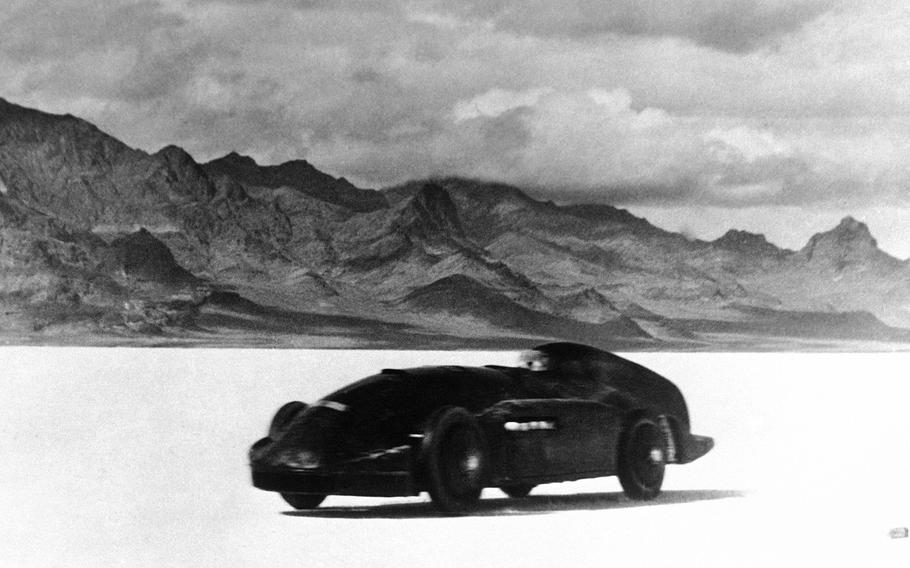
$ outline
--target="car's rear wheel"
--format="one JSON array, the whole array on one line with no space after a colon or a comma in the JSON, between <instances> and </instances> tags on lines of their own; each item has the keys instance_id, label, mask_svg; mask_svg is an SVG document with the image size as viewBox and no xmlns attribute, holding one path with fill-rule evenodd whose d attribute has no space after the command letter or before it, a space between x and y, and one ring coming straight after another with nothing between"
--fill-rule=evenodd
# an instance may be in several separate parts
<instances>
[{"instance_id":1,"label":"car's rear wheel","mask_svg":"<svg viewBox=\"0 0 910 568\"><path fill-rule=\"evenodd\" d=\"M298 510L304 510L317 508L322 503L327 495L315 494L287 493L281 493L281 497L291 506Z\"/></svg>"},{"instance_id":2,"label":"car's rear wheel","mask_svg":"<svg viewBox=\"0 0 910 568\"><path fill-rule=\"evenodd\" d=\"M523 498L528 496L535 486L534 484L520 483L501 487L500 489L507 495L512 498Z\"/></svg>"},{"instance_id":3,"label":"car's rear wheel","mask_svg":"<svg viewBox=\"0 0 910 568\"><path fill-rule=\"evenodd\" d=\"M469 511L476 505L484 485L487 462L487 452L483 433L475 417L462 407L449 407L438 412L432 417L426 427L420 453L420 465L433 503L440 510L449 513L460 513Z\"/></svg>"},{"instance_id":4,"label":"car's rear wheel","mask_svg":"<svg viewBox=\"0 0 910 568\"><path fill-rule=\"evenodd\" d=\"M305 403L298 401L291 401L280 407L272 419L269 429L269 438L275 440L281 437L294 417L307 408Z\"/></svg>"},{"instance_id":5,"label":"car's rear wheel","mask_svg":"<svg viewBox=\"0 0 910 568\"><path fill-rule=\"evenodd\" d=\"M656 418L646 413L631 420L621 436L618 459L618 475L625 494L632 499L641 500L649 500L655 498L660 492L664 476L666 458L665 439Z\"/></svg>"}]
</instances>

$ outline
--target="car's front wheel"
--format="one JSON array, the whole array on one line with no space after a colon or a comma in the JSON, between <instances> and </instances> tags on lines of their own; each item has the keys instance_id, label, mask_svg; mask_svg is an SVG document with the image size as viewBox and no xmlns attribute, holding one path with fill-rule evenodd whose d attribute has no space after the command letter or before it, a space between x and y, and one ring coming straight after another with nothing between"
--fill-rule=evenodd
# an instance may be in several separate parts
<instances>
[{"instance_id":1,"label":"car's front wheel","mask_svg":"<svg viewBox=\"0 0 910 568\"><path fill-rule=\"evenodd\" d=\"M315 494L287 493L281 493L281 497L291 506L298 510L304 510L317 508L325 499L327 495Z\"/></svg>"},{"instance_id":2,"label":"car's front wheel","mask_svg":"<svg viewBox=\"0 0 910 568\"><path fill-rule=\"evenodd\" d=\"M440 510L450 513L459 513L468 511L476 505L484 485L487 462L487 452L483 433L475 417L462 407L449 407L437 412L429 421L425 429L420 454L422 473L433 503Z\"/></svg>"},{"instance_id":3,"label":"car's front wheel","mask_svg":"<svg viewBox=\"0 0 910 568\"><path fill-rule=\"evenodd\" d=\"M664 436L656 419L647 413L631 420L621 436L618 458L618 476L625 494L632 499L647 500L655 498L660 492L664 476L666 459Z\"/></svg>"}]
</instances>

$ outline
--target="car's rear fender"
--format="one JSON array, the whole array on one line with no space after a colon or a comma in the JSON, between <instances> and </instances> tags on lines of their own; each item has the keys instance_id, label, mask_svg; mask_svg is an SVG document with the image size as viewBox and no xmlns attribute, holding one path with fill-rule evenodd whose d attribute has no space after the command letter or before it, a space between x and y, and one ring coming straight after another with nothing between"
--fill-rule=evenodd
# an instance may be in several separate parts
<instances>
[{"instance_id":1,"label":"car's rear fender","mask_svg":"<svg viewBox=\"0 0 910 568\"><path fill-rule=\"evenodd\" d=\"M679 420L674 415L657 415L657 421L665 437L666 463L672 463L685 464L693 461L704 455L713 448L713 439L709 437L694 435L683 428Z\"/></svg>"},{"instance_id":2,"label":"car's rear fender","mask_svg":"<svg viewBox=\"0 0 910 568\"><path fill-rule=\"evenodd\" d=\"M683 444L681 454L677 463L689 463L698 459L708 453L714 446L714 441L712 437L689 434Z\"/></svg>"}]
</instances>

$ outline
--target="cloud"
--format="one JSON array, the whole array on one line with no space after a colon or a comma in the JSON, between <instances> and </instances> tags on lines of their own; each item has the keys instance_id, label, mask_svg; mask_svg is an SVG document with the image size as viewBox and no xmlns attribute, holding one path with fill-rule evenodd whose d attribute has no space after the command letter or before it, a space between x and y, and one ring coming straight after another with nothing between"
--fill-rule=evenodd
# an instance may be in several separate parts
<instances>
[{"instance_id":1,"label":"cloud","mask_svg":"<svg viewBox=\"0 0 910 568\"><path fill-rule=\"evenodd\" d=\"M222 5L231 5L265 7L277 7L301 10L340 10L344 11L353 10L370 10L383 11L397 8L397 3L393 0L189 0L190 4L205 6Z\"/></svg>"},{"instance_id":2,"label":"cloud","mask_svg":"<svg viewBox=\"0 0 910 568\"><path fill-rule=\"evenodd\" d=\"M542 88L519 92L495 88L483 94L466 101L460 101L456 103L453 112L455 123L479 117L495 117L513 109L534 106L540 99L544 95L553 91L549 88Z\"/></svg>"},{"instance_id":3,"label":"cloud","mask_svg":"<svg viewBox=\"0 0 910 568\"><path fill-rule=\"evenodd\" d=\"M572 0L562 3L498 0L453 4L434 1L299 0L62 0L52 3L12 0L0 6L0 96L50 111L79 114L132 145L151 151L174 142L204 161L236 149L269 164L304 156L321 168L371 188L429 175L466 175L524 184L548 198L660 204L714 204L748 208L757 204L812 204L909 200L905 163L910 143L910 74L901 72L910 46L910 11L901 1L835 5L826 0L681 0L673 3Z\"/></svg>"},{"instance_id":4,"label":"cloud","mask_svg":"<svg viewBox=\"0 0 910 568\"><path fill-rule=\"evenodd\" d=\"M537 188L558 198L561 190L581 194L595 188L601 200L654 201L700 201L748 203L758 199L784 199L784 193L792 189L788 183L803 170L801 159L780 145L775 153L766 150L768 133L753 132L742 125L726 132L712 127L713 121L686 120L656 108L634 108L628 91L620 89L612 91L560 92L544 97L525 118L531 142L523 149L523 169L519 172L513 170L513 182ZM762 155L755 155L760 145ZM727 135L725 140L720 137L721 132Z\"/></svg>"},{"instance_id":5,"label":"cloud","mask_svg":"<svg viewBox=\"0 0 910 568\"><path fill-rule=\"evenodd\" d=\"M25 5L10 14L3 22L5 32L0 38L0 63L9 70L20 70L19 90L40 94L42 98L64 97L74 92L107 103L156 99L178 90L191 80L213 53L218 53L221 47L190 33L183 16L166 10L159 1L91 3L74 0L64 0L50 4Z\"/></svg>"},{"instance_id":6,"label":"cloud","mask_svg":"<svg viewBox=\"0 0 910 568\"><path fill-rule=\"evenodd\" d=\"M338 138L314 144L310 153L315 162L331 164L332 168L387 185L412 177L456 175L504 181L527 188L539 196L562 201L599 201L622 204L696 204L743 208L761 205L818 206L867 202L871 199L903 199L900 188L910 182L910 174L903 168L887 170L881 165L895 161L910 144L897 145L906 129L898 128L878 143L890 154L870 153L866 137L838 140L833 132L788 132L741 119L679 116L661 109L635 106L633 97L625 89L573 91L533 88L523 91L492 90L455 102L447 119L379 145L360 140Z\"/></svg>"},{"instance_id":7,"label":"cloud","mask_svg":"<svg viewBox=\"0 0 910 568\"><path fill-rule=\"evenodd\" d=\"M51 3L23 3L16 9L8 7L9 12L3 20L4 33L0 37L0 51L15 62L39 62L49 59L66 59L76 54L115 47L123 47L133 44L137 38L143 38L160 30L173 29L183 24L181 18L175 14L163 12L159 2L152 0L136 2L112 1L102 5L90 4L77 0L62 0Z\"/></svg>"},{"instance_id":8,"label":"cloud","mask_svg":"<svg viewBox=\"0 0 910 568\"><path fill-rule=\"evenodd\" d=\"M605 34L617 34L635 36L670 36L684 38L700 44L727 51L742 52L762 46L784 34L794 31L837 4L836 0L680 0L669 2L662 0L617 0L606 2L595 0L570 0L556 3L542 0L470 0L456 4L439 2L436 6L441 11L450 10L462 17L489 21L499 28L525 34L576 38L580 39Z\"/></svg>"},{"instance_id":9,"label":"cloud","mask_svg":"<svg viewBox=\"0 0 910 568\"><path fill-rule=\"evenodd\" d=\"M737 154L750 163L765 157L783 155L789 152L790 148L769 131L765 130L761 131L742 126L725 129L719 128L708 132L705 137L709 141L719 142L715 151L721 159L729 159L731 151Z\"/></svg>"},{"instance_id":10,"label":"cloud","mask_svg":"<svg viewBox=\"0 0 910 568\"><path fill-rule=\"evenodd\" d=\"M171 143L183 144L202 155L220 154L226 145L255 150L264 157L306 154L305 136L292 116L281 83L267 77L253 76L238 63L238 49L231 37L208 33L193 20L194 12L172 2L150 0L91 3L79 0L66 0L36 7L27 4L11 12L3 23L15 32L0 36L0 74L16 101L46 110L79 114L134 145L152 151Z\"/></svg>"}]
</instances>

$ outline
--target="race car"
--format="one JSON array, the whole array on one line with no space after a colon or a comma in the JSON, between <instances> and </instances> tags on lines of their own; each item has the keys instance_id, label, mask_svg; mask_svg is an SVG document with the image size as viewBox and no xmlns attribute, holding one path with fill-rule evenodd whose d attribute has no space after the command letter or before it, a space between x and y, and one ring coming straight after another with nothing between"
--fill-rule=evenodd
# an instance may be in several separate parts
<instances>
[{"instance_id":1,"label":"race car","mask_svg":"<svg viewBox=\"0 0 910 568\"><path fill-rule=\"evenodd\" d=\"M406 369L387 369L349 385L310 405L295 400L280 407L271 422L267 437L258 440L249 451L253 486L278 493L295 509L317 508L328 495L405 496L428 492L434 505L444 513L468 513L477 503L484 487L497 487L513 498L525 497L539 484L616 475L629 499L652 500L661 490L666 464L686 464L706 454L713 446L713 438L691 434L689 414L682 394L673 383L645 367L600 349L573 343L549 343L524 353L519 366L430 366Z\"/></svg>"}]
</instances>

